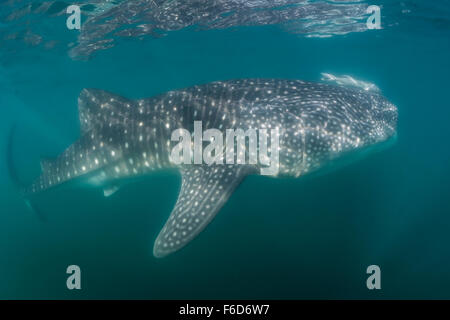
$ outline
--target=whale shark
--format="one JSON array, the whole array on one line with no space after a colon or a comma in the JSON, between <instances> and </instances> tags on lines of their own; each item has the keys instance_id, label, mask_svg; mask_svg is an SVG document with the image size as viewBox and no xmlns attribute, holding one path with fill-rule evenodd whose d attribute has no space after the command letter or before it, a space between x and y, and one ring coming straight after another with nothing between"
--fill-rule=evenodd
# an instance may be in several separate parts
<instances>
[{"instance_id":1,"label":"whale shark","mask_svg":"<svg viewBox=\"0 0 450 320\"><path fill-rule=\"evenodd\" d=\"M230 197L247 175L260 174L260 169L266 165L260 162L250 163L175 164L171 157L174 143L172 133L180 129L193 132L195 122L201 121L203 128L222 130L230 129L277 128L279 137L277 171L272 177L301 177L324 168L342 158L366 151L396 136L398 109L377 91L366 90L358 87L327 83L284 79L240 79L212 82L178 90L174 90L148 98L133 100L99 89L82 89L78 99L81 137L55 158L41 160L41 174L35 182L23 189L23 196L27 198L70 181L80 179L86 183L103 189L104 196L110 196L119 190L122 185L131 179L149 175L153 171L169 168L180 171L182 182L177 201L168 219L154 242L153 253L155 257L163 257L184 247L204 229Z\"/></svg>"}]
</instances>

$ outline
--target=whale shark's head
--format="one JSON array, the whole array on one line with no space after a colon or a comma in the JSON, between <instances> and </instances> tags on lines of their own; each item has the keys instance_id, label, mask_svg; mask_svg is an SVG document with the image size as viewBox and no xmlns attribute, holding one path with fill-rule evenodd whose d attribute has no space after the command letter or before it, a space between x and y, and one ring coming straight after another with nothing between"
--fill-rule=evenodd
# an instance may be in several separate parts
<instances>
[{"instance_id":1,"label":"whale shark's head","mask_svg":"<svg viewBox=\"0 0 450 320\"><path fill-rule=\"evenodd\" d=\"M331 90L338 96L331 102L326 103L330 109L331 118L333 118L333 113L336 113L336 118L349 127L356 130L359 137L365 145L371 145L375 143L384 141L396 135L398 112L397 107L384 97L377 85L369 82L356 79L348 75L341 76L337 76L327 73L322 73L322 80L336 84L327 90ZM345 112L345 119L340 118L339 115L343 109ZM350 120L350 125L347 121Z\"/></svg>"},{"instance_id":2,"label":"whale shark's head","mask_svg":"<svg viewBox=\"0 0 450 320\"><path fill-rule=\"evenodd\" d=\"M308 93L299 107L302 125L305 129L302 144L302 154L299 161L299 166L295 167L296 175L302 175L326 168L337 168L344 164L351 163L373 152L384 149L392 144L395 140L397 127L398 111L397 107L377 92L338 86L322 86L315 90L311 90L308 86ZM286 155L280 155L281 159L289 159L290 153L286 150Z\"/></svg>"},{"instance_id":3,"label":"whale shark's head","mask_svg":"<svg viewBox=\"0 0 450 320\"><path fill-rule=\"evenodd\" d=\"M382 96L378 94L371 95L371 107L369 110L371 117L372 134L381 142L387 140L392 137L396 136L398 116L398 111L397 107Z\"/></svg>"}]
</instances>

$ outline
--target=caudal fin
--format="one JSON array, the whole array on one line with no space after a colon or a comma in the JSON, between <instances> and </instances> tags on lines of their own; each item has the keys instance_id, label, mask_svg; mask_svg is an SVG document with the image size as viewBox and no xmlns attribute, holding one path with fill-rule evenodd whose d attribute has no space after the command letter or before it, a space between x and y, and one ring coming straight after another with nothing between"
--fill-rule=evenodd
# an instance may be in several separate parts
<instances>
[{"instance_id":1,"label":"caudal fin","mask_svg":"<svg viewBox=\"0 0 450 320\"><path fill-rule=\"evenodd\" d=\"M40 221L46 221L46 217L42 213L32 202L29 198L27 198L23 190L26 188L25 184L21 182L16 170L15 170L13 158L13 145L16 128L15 124L11 129L8 138L6 156L6 162L9 176L11 180L17 189L21 194L28 208L36 214Z\"/></svg>"},{"instance_id":2,"label":"caudal fin","mask_svg":"<svg viewBox=\"0 0 450 320\"><path fill-rule=\"evenodd\" d=\"M19 190L23 190L25 186L22 184L14 167L13 158L13 142L16 129L16 125L14 125L11 129L8 138L6 157L7 157L6 161L8 170L8 173L10 178L14 184Z\"/></svg>"}]
</instances>

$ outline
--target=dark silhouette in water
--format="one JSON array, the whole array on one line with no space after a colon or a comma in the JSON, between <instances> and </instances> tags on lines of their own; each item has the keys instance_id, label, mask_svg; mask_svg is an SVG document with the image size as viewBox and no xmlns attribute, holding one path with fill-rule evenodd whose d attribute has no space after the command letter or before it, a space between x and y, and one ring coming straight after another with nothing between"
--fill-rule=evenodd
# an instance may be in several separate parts
<instances>
[{"instance_id":1,"label":"dark silhouette in water","mask_svg":"<svg viewBox=\"0 0 450 320\"><path fill-rule=\"evenodd\" d=\"M23 192L26 188L26 184L21 182L16 170L15 170L13 158L13 146L14 138L16 130L16 124L11 129L8 137L6 157L6 161L9 175L11 180L22 195L26 204L37 216L41 221L47 221L46 216L39 209Z\"/></svg>"}]
</instances>

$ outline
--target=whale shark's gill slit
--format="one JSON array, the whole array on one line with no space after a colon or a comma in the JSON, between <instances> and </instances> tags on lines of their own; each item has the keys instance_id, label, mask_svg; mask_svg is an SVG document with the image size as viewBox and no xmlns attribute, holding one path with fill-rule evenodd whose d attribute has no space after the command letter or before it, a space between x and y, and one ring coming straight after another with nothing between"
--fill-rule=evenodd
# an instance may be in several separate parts
<instances>
[{"instance_id":1,"label":"whale shark's gill slit","mask_svg":"<svg viewBox=\"0 0 450 320\"><path fill-rule=\"evenodd\" d=\"M123 124L123 120L128 117L134 108L134 103L133 101L112 93L103 90L95 89L83 89L79 96L78 101L80 127L82 134L108 122L112 125L117 124Z\"/></svg>"},{"instance_id":2,"label":"whale shark's gill slit","mask_svg":"<svg viewBox=\"0 0 450 320\"><path fill-rule=\"evenodd\" d=\"M182 248L199 234L209 223L249 172L249 168L245 166L228 166L224 165L204 166L191 165L185 167L181 170L182 178L182 185L177 202L170 216L157 238L154 245L153 253L155 257L163 257Z\"/></svg>"}]
</instances>

